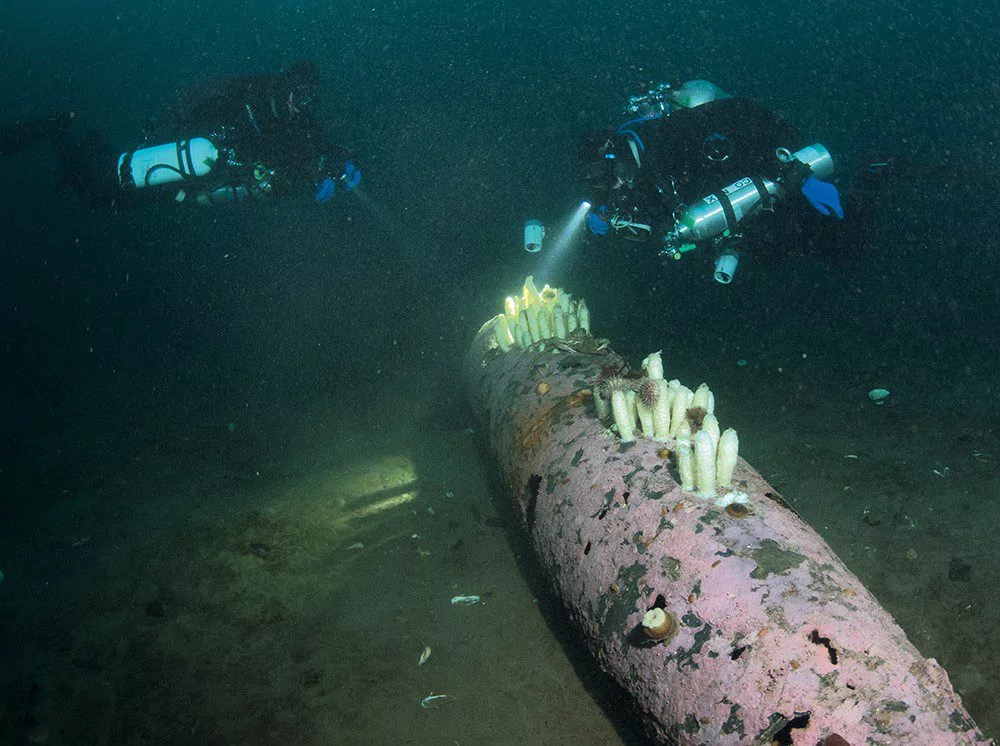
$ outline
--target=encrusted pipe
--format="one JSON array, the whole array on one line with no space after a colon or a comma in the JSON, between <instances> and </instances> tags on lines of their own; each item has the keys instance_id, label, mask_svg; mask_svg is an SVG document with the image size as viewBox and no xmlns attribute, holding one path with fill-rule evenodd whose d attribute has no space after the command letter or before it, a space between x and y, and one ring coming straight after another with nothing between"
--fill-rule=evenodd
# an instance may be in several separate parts
<instances>
[{"instance_id":1,"label":"encrusted pipe","mask_svg":"<svg viewBox=\"0 0 1000 746\"><path fill-rule=\"evenodd\" d=\"M482 422L523 526L566 611L602 667L630 693L653 735L664 743L728 745L733 744L970 744L986 742L936 661L922 657L901 629L816 532L800 519L759 473L740 459L731 477L727 473L735 456L735 436L726 436L715 500L682 490L674 462L666 455L678 447L641 436L626 445L596 417L590 391L601 381L602 371L627 369L620 357L580 336L559 351L536 344L501 352L487 324L471 346L464 368L474 409ZM671 424L687 437L700 424L693 413ZM550 387L544 395L538 394L539 375ZM728 492L730 479L739 492Z\"/></svg>"}]
</instances>

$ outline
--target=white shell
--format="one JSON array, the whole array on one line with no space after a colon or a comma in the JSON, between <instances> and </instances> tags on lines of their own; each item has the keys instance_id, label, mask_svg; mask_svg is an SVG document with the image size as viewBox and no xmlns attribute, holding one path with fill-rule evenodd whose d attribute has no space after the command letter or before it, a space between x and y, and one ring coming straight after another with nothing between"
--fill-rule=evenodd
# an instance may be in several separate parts
<instances>
[{"instance_id":1,"label":"white shell","mask_svg":"<svg viewBox=\"0 0 1000 746\"><path fill-rule=\"evenodd\" d=\"M868 395L871 401L878 405L883 404L890 396L891 392L885 389L877 388L870 391Z\"/></svg>"}]
</instances>

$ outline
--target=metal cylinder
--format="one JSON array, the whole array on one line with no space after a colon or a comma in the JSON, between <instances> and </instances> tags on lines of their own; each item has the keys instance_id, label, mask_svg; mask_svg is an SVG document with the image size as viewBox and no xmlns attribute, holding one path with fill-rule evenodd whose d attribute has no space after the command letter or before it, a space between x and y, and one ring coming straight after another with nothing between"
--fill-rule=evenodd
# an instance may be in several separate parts
<instances>
[{"instance_id":1,"label":"metal cylinder","mask_svg":"<svg viewBox=\"0 0 1000 746\"><path fill-rule=\"evenodd\" d=\"M725 507L682 490L670 454L674 446L641 438L624 446L596 416L590 392L602 371L621 371L623 360L582 337L560 349L496 350L488 324L471 346L464 365L474 411L481 420L524 529L566 612L603 668L630 693L655 737L664 743L699 744L835 743L966 744L986 742L936 661L923 658L892 618L823 541L752 467L741 460L734 476L750 501ZM724 401L715 408L724 420Z\"/></svg>"},{"instance_id":2,"label":"metal cylinder","mask_svg":"<svg viewBox=\"0 0 1000 746\"><path fill-rule=\"evenodd\" d=\"M219 158L219 151L211 141L203 137L197 137L187 140L147 147L123 154L119 157L117 171L121 186L141 188L179 182L191 178L202 177L211 172Z\"/></svg>"},{"instance_id":3,"label":"metal cylinder","mask_svg":"<svg viewBox=\"0 0 1000 746\"><path fill-rule=\"evenodd\" d=\"M727 230L733 230L738 222L760 204L762 195L758 185L762 185L771 196L776 197L780 195L777 183L768 179L755 180L749 177L745 177L723 188L720 193L707 196L687 209L680 218L675 228L676 240L682 243L696 243L710 239L723 234Z\"/></svg>"},{"instance_id":4,"label":"metal cylinder","mask_svg":"<svg viewBox=\"0 0 1000 746\"><path fill-rule=\"evenodd\" d=\"M764 190L773 198L784 197L780 184L763 177L755 179L748 176L740 179L688 207L680 217L668 237L669 242L678 244L696 243L720 236L728 230L734 230L736 225L760 205ZM797 160L809 166L813 175L821 180L833 174L834 162L829 152L821 143L815 143L792 153L780 150L776 155L779 159L786 161Z\"/></svg>"},{"instance_id":5,"label":"metal cylinder","mask_svg":"<svg viewBox=\"0 0 1000 746\"><path fill-rule=\"evenodd\" d=\"M832 157L827 148L822 143L815 143L799 150L791 155L792 158L808 165L810 168L812 175L819 179L825 179L832 175L834 171L834 162Z\"/></svg>"}]
</instances>

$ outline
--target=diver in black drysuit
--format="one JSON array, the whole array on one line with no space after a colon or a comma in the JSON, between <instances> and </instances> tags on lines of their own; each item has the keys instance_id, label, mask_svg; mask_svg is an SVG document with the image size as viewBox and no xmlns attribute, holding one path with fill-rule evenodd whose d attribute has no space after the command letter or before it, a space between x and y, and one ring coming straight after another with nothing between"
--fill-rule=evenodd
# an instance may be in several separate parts
<instances>
[{"instance_id":1,"label":"diver in black drysuit","mask_svg":"<svg viewBox=\"0 0 1000 746\"><path fill-rule=\"evenodd\" d=\"M356 160L345 148L332 144L313 112L320 77L313 62L297 62L279 73L233 77L189 91L147 138L148 145L189 141L195 138L207 138L219 152L208 174L181 178L153 187L134 179L128 168L135 151L123 154L112 147L100 133L90 128L80 137L71 114L0 127L0 157L26 149L42 140L50 142L63 170L58 189L70 188L95 209L124 209L144 202L160 200L212 204L307 195L319 202L328 202L337 191L352 191L362 180Z\"/></svg>"},{"instance_id":2,"label":"diver in black drysuit","mask_svg":"<svg viewBox=\"0 0 1000 746\"><path fill-rule=\"evenodd\" d=\"M613 133L587 136L581 144L581 156L590 190L587 224L590 234L650 242L663 254L678 257L687 249L706 246L719 255L727 251L765 261L800 253L818 254L822 259L848 259L865 248L871 223L872 193L881 174L877 168L860 170L842 206L838 187L813 175L809 166L794 159L782 161L776 155L780 148L792 154L810 144L787 121L752 101L731 97L707 81L692 81L672 90L669 110L638 117L619 126ZM740 220L725 234L680 248L663 243L687 208L749 176L781 184L781 198L765 197L753 214Z\"/></svg>"}]
</instances>

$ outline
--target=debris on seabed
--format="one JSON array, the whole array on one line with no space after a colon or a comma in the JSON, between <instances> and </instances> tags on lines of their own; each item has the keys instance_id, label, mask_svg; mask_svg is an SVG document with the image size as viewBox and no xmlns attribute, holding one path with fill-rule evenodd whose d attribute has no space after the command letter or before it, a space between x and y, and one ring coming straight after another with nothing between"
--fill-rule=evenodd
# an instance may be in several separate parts
<instances>
[{"instance_id":1,"label":"debris on seabed","mask_svg":"<svg viewBox=\"0 0 1000 746\"><path fill-rule=\"evenodd\" d=\"M472 605L478 603L481 598L477 595L460 596L451 597L451 605Z\"/></svg>"},{"instance_id":2,"label":"debris on seabed","mask_svg":"<svg viewBox=\"0 0 1000 746\"><path fill-rule=\"evenodd\" d=\"M421 700L420 705L423 708L436 707L440 705L434 703L435 701L443 699L449 698L449 695L443 694L434 694L432 693Z\"/></svg>"},{"instance_id":3,"label":"debris on seabed","mask_svg":"<svg viewBox=\"0 0 1000 746\"><path fill-rule=\"evenodd\" d=\"M868 394L869 398L875 405L882 405L888 402L891 396L891 392L889 390L881 388L872 389Z\"/></svg>"},{"instance_id":4,"label":"debris on seabed","mask_svg":"<svg viewBox=\"0 0 1000 746\"><path fill-rule=\"evenodd\" d=\"M429 645L425 645L423 650L419 658L418 666L423 666L427 661L431 655L432 650Z\"/></svg>"},{"instance_id":5,"label":"debris on seabed","mask_svg":"<svg viewBox=\"0 0 1000 746\"><path fill-rule=\"evenodd\" d=\"M354 551L364 549L364 544L361 542L357 542L346 548L350 551Z\"/></svg>"}]
</instances>

